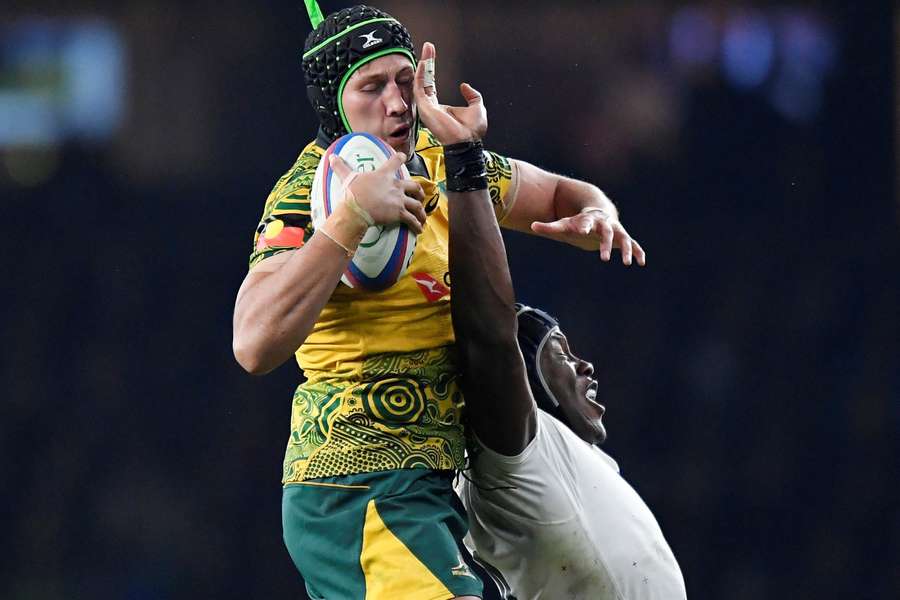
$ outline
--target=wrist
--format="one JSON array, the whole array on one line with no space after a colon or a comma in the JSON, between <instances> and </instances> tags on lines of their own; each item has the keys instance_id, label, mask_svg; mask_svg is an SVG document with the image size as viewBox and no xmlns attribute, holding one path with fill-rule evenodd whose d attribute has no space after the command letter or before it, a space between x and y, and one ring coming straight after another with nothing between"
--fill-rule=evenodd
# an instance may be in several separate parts
<instances>
[{"instance_id":1,"label":"wrist","mask_svg":"<svg viewBox=\"0 0 900 600\"><path fill-rule=\"evenodd\" d=\"M594 212L599 213L606 219L610 219L610 214L605 208L596 206L587 206L582 208L579 212L579 214L585 214L590 212Z\"/></svg>"},{"instance_id":2,"label":"wrist","mask_svg":"<svg viewBox=\"0 0 900 600\"><path fill-rule=\"evenodd\" d=\"M451 192L463 192L487 189L487 177L483 146L480 140L443 145L445 165L447 190Z\"/></svg>"},{"instance_id":3,"label":"wrist","mask_svg":"<svg viewBox=\"0 0 900 600\"><path fill-rule=\"evenodd\" d=\"M345 203L341 203L319 228L327 230L327 235L351 254L356 251L369 226Z\"/></svg>"},{"instance_id":4,"label":"wrist","mask_svg":"<svg viewBox=\"0 0 900 600\"><path fill-rule=\"evenodd\" d=\"M613 220L614 221L618 220L618 216L617 211L613 210L612 211L605 207L595 206L588 206L581 208L578 214L599 213L605 221Z\"/></svg>"},{"instance_id":5,"label":"wrist","mask_svg":"<svg viewBox=\"0 0 900 600\"><path fill-rule=\"evenodd\" d=\"M350 186L360 173L358 172L353 172L343 184L343 190L344 196L343 205L346 205L368 228L375 225L374 220L369 212L358 203L356 196Z\"/></svg>"}]
</instances>

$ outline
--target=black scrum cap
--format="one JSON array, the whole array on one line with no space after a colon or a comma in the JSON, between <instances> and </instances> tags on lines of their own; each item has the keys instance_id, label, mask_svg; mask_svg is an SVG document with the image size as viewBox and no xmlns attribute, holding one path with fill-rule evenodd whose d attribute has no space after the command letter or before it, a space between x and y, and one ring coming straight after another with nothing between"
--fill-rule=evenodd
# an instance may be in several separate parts
<instances>
[{"instance_id":1,"label":"black scrum cap","mask_svg":"<svg viewBox=\"0 0 900 600\"><path fill-rule=\"evenodd\" d=\"M555 397L549 387L540 366L540 360L541 354L551 335L559 329L558 321L546 312L517 303L515 307L518 321L518 342L525 362L527 374L532 393L538 407L564 422L568 423L563 414Z\"/></svg>"},{"instance_id":2,"label":"black scrum cap","mask_svg":"<svg viewBox=\"0 0 900 600\"><path fill-rule=\"evenodd\" d=\"M308 98L319 119L322 133L330 142L351 131L341 103L342 91L350 76L359 68L370 61L388 54L398 53L406 56L416 65L411 36L404 26L385 12L365 5L356 5L323 17L316 0L305 0L313 27L305 42L302 63Z\"/></svg>"}]
</instances>

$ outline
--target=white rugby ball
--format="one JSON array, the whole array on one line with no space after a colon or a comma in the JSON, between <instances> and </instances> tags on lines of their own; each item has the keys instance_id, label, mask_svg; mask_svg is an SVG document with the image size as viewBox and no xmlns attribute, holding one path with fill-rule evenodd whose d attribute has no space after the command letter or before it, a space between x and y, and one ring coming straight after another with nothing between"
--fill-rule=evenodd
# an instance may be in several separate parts
<instances>
[{"instance_id":1,"label":"white rugby ball","mask_svg":"<svg viewBox=\"0 0 900 600\"><path fill-rule=\"evenodd\" d=\"M398 223L390 225L376 225L369 227L341 278L342 282L350 287L374 291L384 290L396 283L406 270L412 258L416 245L416 237L405 224ZM316 171L310 195L312 223L318 229L343 200L343 182L330 166L329 158L331 154L336 154L345 160L351 168L361 172L373 171L386 162L396 152L385 142L369 133L350 133L335 140L323 155ZM404 164L396 173L397 179L409 179L410 176Z\"/></svg>"}]
</instances>

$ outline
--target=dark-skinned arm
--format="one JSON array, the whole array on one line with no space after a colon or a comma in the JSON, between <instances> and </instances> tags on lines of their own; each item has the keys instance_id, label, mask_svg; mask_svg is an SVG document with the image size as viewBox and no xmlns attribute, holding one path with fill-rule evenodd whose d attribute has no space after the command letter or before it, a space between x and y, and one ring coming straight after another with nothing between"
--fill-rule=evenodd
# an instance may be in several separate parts
<instances>
[{"instance_id":1,"label":"dark-skinned arm","mask_svg":"<svg viewBox=\"0 0 900 600\"><path fill-rule=\"evenodd\" d=\"M470 191L455 191L448 176L450 235L449 259L452 288L451 311L461 369L467 424L488 448L505 455L517 455L535 437L536 415L523 360L517 341L517 319L514 307L515 297L504 246L487 188ZM417 70L414 91L421 118L444 147L448 167L455 162L448 154L454 146L481 140L487 128L487 118L481 95L468 84L461 84L460 90L467 104L464 108L441 105L437 99L436 89L425 75L426 65L435 55L434 45L425 43Z\"/></svg>"},{"instance_id":2,"label":"dark-skinned arm","mask_svg":"<svg viewBox=\"0 0 900 600\"><path fill-rule=\"evenodd\" d=\"M534 437L536 416L522 356L517 341L517 319L514 307L515 297L504 245L487 190L460 193L448 193L450 212L450 270L453 294L451 311L462 375L462 389L466 400L467 422L484 445L504 455L515 455L521 452Z\"/></svg>"}]
</instances>

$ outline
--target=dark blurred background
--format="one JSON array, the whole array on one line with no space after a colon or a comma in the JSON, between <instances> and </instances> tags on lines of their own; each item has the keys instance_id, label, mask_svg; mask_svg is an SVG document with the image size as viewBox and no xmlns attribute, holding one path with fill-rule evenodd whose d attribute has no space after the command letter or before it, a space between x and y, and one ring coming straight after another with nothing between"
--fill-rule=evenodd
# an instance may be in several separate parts
<instances>
[{"instance_id":1,"label":"dark blurred background","mask_svg":"<svg viewBox=\"0 0 900 600\"><path fill-rule=\"evenodd\" d=\"M409 26L417 43L435 41L444 101L459 79L470 81L485 94L491 123L486 145L499 152L597 183L619 204L624 224L649 252L647 269L603 264L594 256L518 233L506 236L519 297L559 315L576 351L594 362L602 380L611 454L656 514L682 567L691 599L897 598L900 587L900 347L900 265L896 151L900 14L890 2L716 2L380 2ZM266 194L315 132L298 65L309 22L299 2L15 2L0 5L0 202L3 211L2 410L0 418L0 599L306 598L281 539L279 479L292 391L301 374L293 363L262 379L244 374L231 356L231 313ZM350 4L323 1L326 13Z\"/></svg>"}]
</instances>

